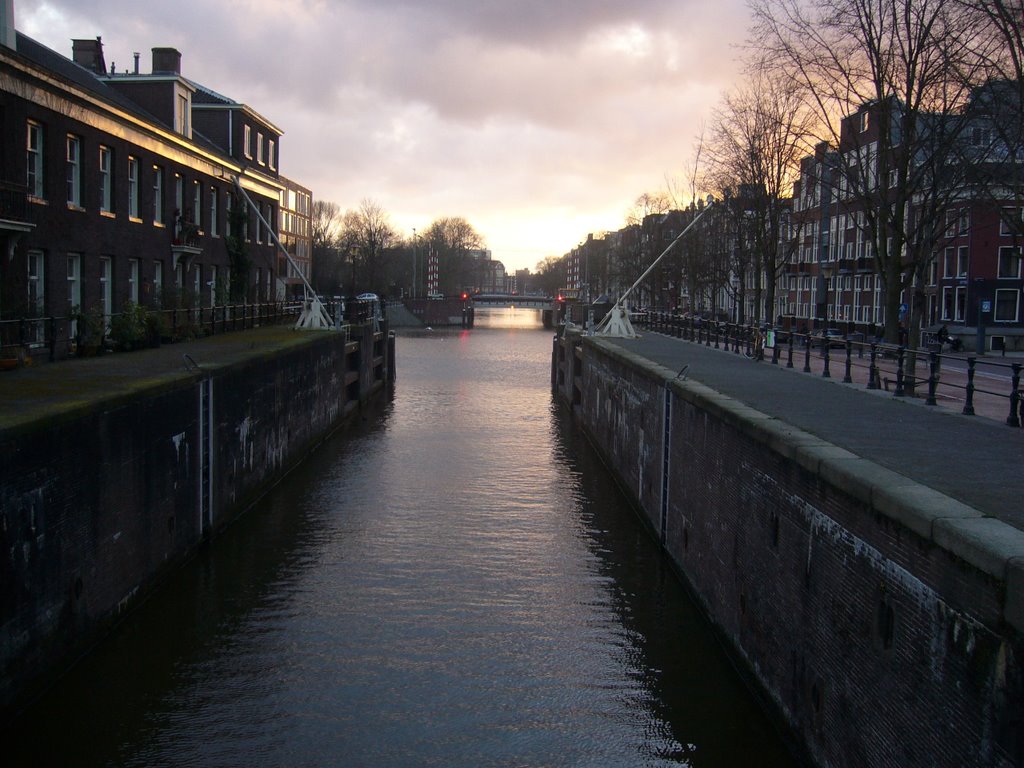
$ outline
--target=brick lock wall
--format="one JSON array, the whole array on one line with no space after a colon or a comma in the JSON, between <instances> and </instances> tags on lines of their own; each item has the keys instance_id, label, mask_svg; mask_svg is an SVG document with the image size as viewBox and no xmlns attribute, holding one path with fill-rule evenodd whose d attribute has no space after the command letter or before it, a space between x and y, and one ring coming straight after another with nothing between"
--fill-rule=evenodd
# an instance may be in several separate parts
<instances>
[{"instance_id":1,"label":"brick lock wall","mask_svg":"<svg viewBox=\"0 0 1024 768\"><path fill-rule=\"evenodd\" d=\"M378 366L376 377L349 370L359 345L374 346L374 335L367 329L347 343L343 334L323 334L295 349L261 355L210 373L213 381L213 507L201 529L199 505L199 391L203 378L196 376L112 401L89 404L80 413L0 437L0 710L15 706L48 681L101 636L111 623L144 596L205 538L242 511L286 470L301 460L360 403L382 389L385 370Z\"/></svg>"},{"instance_id":2,"label":"brick lock wall","mask_svg":"<svg viewBox=\"0 0 1024 768\"><path fill-rule=\"evenodd\" d=\"M663 542L709 616L819 766L1020 766L1024 642L1000 620L1003 586L831 484L818 473L769 448L743 421L743 413L722 416L720 404L705 402L681 385L671 384L667 493ZM587 432L656 532L661 532L663 441L667 373L585 343L582 404L575 409Z\"/></svg>"}]
</instances>

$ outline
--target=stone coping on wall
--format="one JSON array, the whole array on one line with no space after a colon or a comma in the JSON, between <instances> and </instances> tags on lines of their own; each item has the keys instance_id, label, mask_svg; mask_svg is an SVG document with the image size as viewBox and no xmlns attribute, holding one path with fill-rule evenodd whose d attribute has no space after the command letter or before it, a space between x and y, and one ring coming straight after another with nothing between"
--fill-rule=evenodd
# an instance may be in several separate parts
<instances>
[{"instance_id":1,"label":"stone coping on wall","mask_svg":"<svg viewBox=\"0 0 1024 768\"><path fill-rule=\"evenodd\" d=\"M721 420L863 503L873 511L907 528L951 555L1004 585L1003 618L1017 632L1024 633L1024 532L906 476L884 467L839 446L786 423L696 381L680 378L676 372L620 346L593 338L588 338L606 354L665 382L675 395Z\"/></svg>"},{"instance_id":2,"label":"stone coping on wall","mask_svg":"<svg viewBox=\"0 0 1024 768\"><path fill-rule=\"evenodd\" d=\"M27 367L0 374L0 437L8 437L22 429L34 429L42 423L71 419L97 407L113 407L120 401L130 401L143 391L154 393L176 387L237 363L272 356L284 350L318 342L339 335L336 331L296 330L289 326L270 326L254 329L225 333L191 341L167 344L157 348L107 354L97 357L76 359Z\"/></svg>"}]
</instances>

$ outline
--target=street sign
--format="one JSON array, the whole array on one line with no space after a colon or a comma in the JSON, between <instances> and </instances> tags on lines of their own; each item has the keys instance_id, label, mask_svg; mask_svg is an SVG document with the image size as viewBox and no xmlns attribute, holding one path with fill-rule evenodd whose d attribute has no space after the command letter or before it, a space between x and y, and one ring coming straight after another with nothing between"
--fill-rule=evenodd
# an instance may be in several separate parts
<instances>
[{"instance_id":1,"label":"street sign","mask_svg":"<svg viewBox=\"0 0 1024 768\"><path fill-rule=\"evenodd\" d=\"M992 304L991 300L982 300L981 305L981 311L986 313L991 312L992 308Z\"/></svg>"}]
</instances>

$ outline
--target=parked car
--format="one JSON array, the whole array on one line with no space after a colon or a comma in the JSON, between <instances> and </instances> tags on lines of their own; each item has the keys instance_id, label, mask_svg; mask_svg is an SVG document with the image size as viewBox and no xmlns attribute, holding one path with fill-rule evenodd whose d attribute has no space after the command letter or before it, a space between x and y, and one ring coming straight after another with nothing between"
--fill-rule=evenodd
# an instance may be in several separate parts
<instances>
[{"instance_id":1,"label":"parked car","mask_svg":"<svg viewBox=\"0 0 1024 768\"><path fill-rule=\"evenodd\" d=\"M831 348L845 348L846 342L845 336L837 329L831 328L815 330L811 335L811 345L815 347L819 347L826 343Z\"/></svg>"}]
</instances>

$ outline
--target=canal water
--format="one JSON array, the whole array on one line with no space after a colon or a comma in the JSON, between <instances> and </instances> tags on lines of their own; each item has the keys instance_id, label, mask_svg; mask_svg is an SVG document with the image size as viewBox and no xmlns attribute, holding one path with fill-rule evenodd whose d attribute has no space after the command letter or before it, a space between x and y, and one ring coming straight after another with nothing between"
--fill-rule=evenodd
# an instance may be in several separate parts
<instances>
[{"instance_id":1,"label":"canal water","mask_svg":"<svg viewBox=\"0 0 1024 768\"><path fill-rule=\"evenodd\" d=\"M550 393L551 333L513 316L478 314L475 330L398 332L395 396L328 443L181 571L19 720L5 738L6 765L129 766L729 766L790 766L794 763L642 524Z\"/></svg>"}]
</instances>

